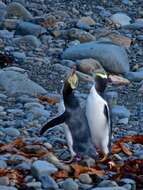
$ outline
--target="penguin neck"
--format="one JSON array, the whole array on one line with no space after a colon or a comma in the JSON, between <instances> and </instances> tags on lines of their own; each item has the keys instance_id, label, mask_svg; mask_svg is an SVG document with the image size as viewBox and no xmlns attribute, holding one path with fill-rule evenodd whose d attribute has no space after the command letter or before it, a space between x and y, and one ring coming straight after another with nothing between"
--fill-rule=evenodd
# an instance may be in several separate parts
<instances>
[{"instance_id":1,"label":"penguin neck","mask_svg":"<svg viewBox=\"0 0 143 190\"><path fill-rule=\"evenodd\" d=\"M93 86L93 87L95 91L95 93L96 93L102 97L104 97L104 91L101 91L95 87L95 83Z\"/></svg>"},{"instance_id":2,"label":"penguin neck","mask_svg":"<svg viewBox=\"0 0 143 190\"><path fill-rule=\"evenodd\" d=\"M74 107L74 108L79 106L79 102L77 98L75 97L74 92L69 83L67 82L66 82L63 89L63 98L65 106Z\"/></svg>"}]
</instances>

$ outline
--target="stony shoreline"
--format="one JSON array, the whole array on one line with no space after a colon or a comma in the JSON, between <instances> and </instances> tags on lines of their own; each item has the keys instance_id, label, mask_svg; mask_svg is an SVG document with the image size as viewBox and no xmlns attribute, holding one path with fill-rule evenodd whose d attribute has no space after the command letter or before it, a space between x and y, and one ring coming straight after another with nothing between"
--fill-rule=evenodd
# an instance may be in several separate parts
<instances>
[{"instance_id":1,"label":"stony shoreline","mask_svg":"<svg viewBox=\"0 0 143 190\"><path fill-rule=\"evenodd\" d=\"M58 114L58 103L54 105L39 100L36 96L43 95L47 97L60 99L63 82L73 65L77 66L80 83L76 93L81 102L85 102L90 87L92 82L92 75L97 71L105 70L112 76L115 81L109 84L107 92L112 104L113 125L113 144L118 140L128 135L143 135L142 123L143 119L143 38L142 30L143 28L143 13L142 0L134 1L125 0L119 1L108 1L104 0L96 1L91 0L87 1L83 0L73 1L59 0L55 1L47 0L33 0L29 1L21 0L9 1L11 0L0 1L0 53L4 54L8 53L13 57L13 61L6 67L0 69L0 179L0 189L3 190L69 190L136 190L143 190L143 183L138 184L133 175L125 176L119 180L112 180L110 177L116 173L107 170L107 164L100 165L100 169L108 171L106 175L100 177L96 175L90 175L89 172L81 173L77 178L70 176L59 179L53 176L59 170L68 171L72 165L65 164L57 159L63 160L70 157L62 127L58 126L51 130L41 137L39 135L39 131L42 125L53 117ZM131 156L121 152L116 155L124 163L129 160L143 160L143 143L137 143L127 142L123 144L132 152ZM84 164L92 167L96 164L94 160L86 158ZM142 174L139 174L138 180L142 180Z\"/></svg>"}]
</instances>

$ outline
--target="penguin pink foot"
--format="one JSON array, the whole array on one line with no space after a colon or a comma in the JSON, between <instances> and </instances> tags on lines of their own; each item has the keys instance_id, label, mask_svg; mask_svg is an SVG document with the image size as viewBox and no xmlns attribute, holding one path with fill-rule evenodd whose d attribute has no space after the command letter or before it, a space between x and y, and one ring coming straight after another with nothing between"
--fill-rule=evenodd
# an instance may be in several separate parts
<instances>
[{"instance_id":1,"label":"penguin pink foot","mask_svg":"<svg viewBox=\"0 0 143 190\"><path fill-rule=\"evenodd\" d=\"M96 163L101 163L105 162L108 158L108 155L107 154L103 154L103 158L101 158L101 159L96 161Z\"/></svg>"},{"instance_id":2,"label":"penguin pink foot","mask_svg":"<svg viewBox=\"0 0 143 190\"><path fill-rule=\"evenodd\" d=\"M65 161L61 161L67 164L70 164L74 162L78 162L81 161L82 157L81 159L81 156L77 155L73 157L70 158L72 159Z\"/></svg>"}]
</instances>

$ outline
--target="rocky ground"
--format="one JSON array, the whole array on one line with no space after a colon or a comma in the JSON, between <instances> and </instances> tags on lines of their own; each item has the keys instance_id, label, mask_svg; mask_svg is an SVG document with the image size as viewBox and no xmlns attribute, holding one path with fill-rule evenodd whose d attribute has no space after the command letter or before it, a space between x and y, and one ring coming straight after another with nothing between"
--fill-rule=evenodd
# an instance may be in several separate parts
<instances>
[{"instance_id":1,"label":"rocky ground","mask_svg":"<svg viewBox=\"0 0 143 190\"><path fill-rule=\"evenodd\" d=\"M21 0L9 1L11 0L0 1L0 54L8 56L12 56L13 60L3 69L3 59L1 56L0 65L0 144L0 190L14 190L18 189L33 190L51 190L55 189L60 190L84 190L88 189L95 190L128 190L143 189L143 140L134 142L130 141L123 144L127 149L132 152L132 155L126 151L120 151L116 156L123 165L129 160L139 160L140 165L138 165L140 172L135 177L135 174L138 168L134 171L134 175L123 175L122 177L112 179L110 178L118 172L108 170L107 163L99 165L98 169L107 171L102 175L94 175L88 172L82 172L78 176L70 175L74 167L70 165L63 164L58 158L63 160L68 158L69 154L64 134L62 127L58 126L48 132L42 137L39 136L39 131L42 125L53 117L58 114L58 103L53 105L48 102L40 102L37 96L42 95L51 98L61 99L61 90L63 85L63 81L70 72L73 65L77 65L78 75L80 79L80 83L76 93L82 103L86 100L92 81L92 77L95 72L106 70L112 80L109 84L107 91L107 95L112 106L113 126L113 135L112 144L123 137L130 135L143 135L143 50L143 6L142 0L135 1L123 0L119 1L99 0L80 0L76 1L60 0L53 1L49 0L33 0L29 1ZM95 161L86 157L82 164L91 167L95 166ZM58 170L68 172L68 176L55 177Z\"/></svg>"}]
</instances>

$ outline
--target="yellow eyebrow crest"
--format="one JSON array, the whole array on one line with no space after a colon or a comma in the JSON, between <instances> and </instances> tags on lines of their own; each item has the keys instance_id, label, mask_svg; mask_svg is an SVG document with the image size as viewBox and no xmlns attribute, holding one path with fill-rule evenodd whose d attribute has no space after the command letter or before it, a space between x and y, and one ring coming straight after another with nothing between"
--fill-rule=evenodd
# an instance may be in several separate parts
<instances>
[{"instance_id":1,"label":"yellow eyebrow crest","mask_svg":"<svg viewBox=\"0 0 143 190\"><path fill-rule=\"evenodd\" d=\"M108 78L106 73L96 73L96 76L98 76L102 78L106 78L107 79Z\"/></svg>"}]
</instances>

